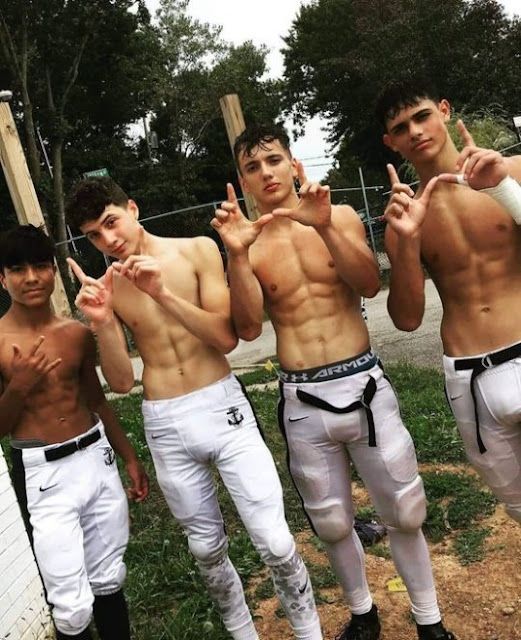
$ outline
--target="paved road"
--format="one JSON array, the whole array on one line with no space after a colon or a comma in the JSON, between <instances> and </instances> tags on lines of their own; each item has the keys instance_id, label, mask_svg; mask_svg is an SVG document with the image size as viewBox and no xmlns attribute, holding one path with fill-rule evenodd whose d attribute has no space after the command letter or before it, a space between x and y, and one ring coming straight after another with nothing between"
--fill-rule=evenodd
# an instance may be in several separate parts
<instances>
[{"instance_id":1,"label":"paved road","mask_svg":"<svg viewBox=\"0 0 521 640\"><path fill-rule=\"evenodd\" d=\"M442 312L441 303L432 281L426 280L426 310L422 325L419 329L411 333L399 331L394 326L387 312L386 306L388 291L383 289L375 298L366 301L369 328L373 346L385 362L407 361L419 365L440 368L442 348L439 333ZM245 342L241 340L235 350L229 354L229 361L234 369L240 369L274 356L276 349L275 335L271 324L268 320L264 324L262 336L251 342ZM136 380L141 380L143 367L141 358L133 358L133 364Z\"/></svg>"}]
</instances>

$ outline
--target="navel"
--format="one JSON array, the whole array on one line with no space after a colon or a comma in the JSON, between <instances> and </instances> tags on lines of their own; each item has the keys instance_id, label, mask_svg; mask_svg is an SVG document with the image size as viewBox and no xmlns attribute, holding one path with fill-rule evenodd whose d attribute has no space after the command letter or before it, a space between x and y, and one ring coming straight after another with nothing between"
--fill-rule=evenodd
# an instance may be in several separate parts
<instances>
[{"instance_id":1,"label":"navel","mask_svg":"<svg viewBox=\"0 0 521 640\"><path fill-rule=\"evenodd\" d=\"M507 231L508 229L507 225L506 225L502 223L498 223L496 226L497 230L502 231Z\"/></svg>"},{"instance_id":2,"label":"navel","mask_svg":"<svg viewBox=\"0 0 521 640\"><path fill-rule=\"evenodd\" d=\"M489 306L486 306L482 307L481 311L484 313L486 313L490 312L490 308Z\"/></svg>"},{"instance_id":3,"label":"navel","mask_svg":"<svg viewBox=\"0 0 521 640\"><path fill-rule=\"evenodd\" d=\"M270 291L274 292L277 291L278 287L276 284L271 284L270 287Z\"/></svg>"},{"instance_id":4,"label":"navel","mask_svg":"<svg viewBox=\"0 0 521 640\"><path fill-rule=\"evenodd\" d=\"M178 374L181 376L185 375L184 374L184 370L181 368L178 369Z\"/></svg>"},{"instance_id":5,"label":"navel","mask_svg":"<svg viewBox=\"0 0 521 640\"><path fill-rule=\"evenodd\" d=\"M335 264L333 260L329 260L328 263L328 267L333 268L334 268Z\"/></svg>"}]
</instances>

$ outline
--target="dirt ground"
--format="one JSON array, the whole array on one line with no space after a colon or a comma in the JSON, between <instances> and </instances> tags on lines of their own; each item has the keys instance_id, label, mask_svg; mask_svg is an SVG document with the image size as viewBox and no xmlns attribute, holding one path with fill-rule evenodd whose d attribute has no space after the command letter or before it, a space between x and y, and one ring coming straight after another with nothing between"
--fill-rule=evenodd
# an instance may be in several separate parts
<instances>
[{"instance_id":1,"label":"dirt ground","mask_svg":"<svg viewBox=\"0 0 521 640\"><path fill-rule=\"evenodd\" d=\"M452 550L452 541L450 537L437 544L429 544L439 601L446 627L454 633L458 640L521 640L521 533L518 525L507 515L500 505L492 516L480 522L480 526L489 527L492 531L486 542L486 555L485 560L462 567ZM382 627L381 640L416 640L417 636L410 612L410 605L406 592L390 592L387 586L388 581L397 576L392 560L366 554L366 567L369 586L379 610ZM333 640L350 617L340 587L319 590L321 599L328 601L318 605L325 640ZM285 619L278 618L275 613L280 605L275 597L261 602L254 613L260 637L267 640L291 640L293 636ZM307 562L320 565L328 563L325 554L317 550L310 541L311 533L301 533L298 539L300 551ZM363 489L359 488L353 492L357 505L367 504L367 497Z\"/></svg>"},{"instance_id":2,"label":"dirt ground","mask_svg":"<svg viewBox=\"0 0 521 640\"><path fill-rule=\"evenodd\" d=\"M492 531L486 541L485 560L463 567L454 554L450 537L437 544L429 544L440 606L446 625L459 640L521 640L521 529L505 512L500 505L492 516L480 522L480 526L489 527ZM382 291L375 299L367 301L368 321L373 347L378 351L384 362L407 360L418 365L440 368L442 348L439 333L442 308L440 301L432 282L426 281L426 311L421 328L413 333L403 333L394 328L386 310L387 291ZM389 592L386 583L397 575L392 560L366 554L366 566L369 585L375 601L379 609L382 626L381 640L415 640L417 636L411 615L407 592ZM327 604L320 604L319 609L325 640L333 640L350 617L339 587L320 590L321 599L327 599ZM275 597L260 603L256 613L256 624L262 639L290 640L292 636L286 620L277 618L275 612L279 605ZM299 538L300 549L305 559L315 564L327 564L326 554L318 551L309 541L311 533L302 533ZM368 501L364 489L358 489L353 495L359 507ZM468 466L459 469L471 472Z\"/></svg>"}]
</instances>

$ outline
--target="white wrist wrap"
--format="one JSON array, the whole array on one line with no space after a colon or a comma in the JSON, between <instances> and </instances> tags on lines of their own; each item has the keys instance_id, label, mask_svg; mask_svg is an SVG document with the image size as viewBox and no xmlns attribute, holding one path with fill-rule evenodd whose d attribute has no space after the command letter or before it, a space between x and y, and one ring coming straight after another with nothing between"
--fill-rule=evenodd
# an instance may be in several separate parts
<instances>
[{"instance_id":1,"label":"white wrist wrap","mask_svg":"<svg viewBox=\"0 0 521 640\"><path fill-rule=\"evenodd\" d=\"M517 225L521 225L521 186L516 180L507 175L499 184L494 187L481 189L480 192L488 194L502 206L504 207L514 220Z\"/></svg>"}]
</instances>

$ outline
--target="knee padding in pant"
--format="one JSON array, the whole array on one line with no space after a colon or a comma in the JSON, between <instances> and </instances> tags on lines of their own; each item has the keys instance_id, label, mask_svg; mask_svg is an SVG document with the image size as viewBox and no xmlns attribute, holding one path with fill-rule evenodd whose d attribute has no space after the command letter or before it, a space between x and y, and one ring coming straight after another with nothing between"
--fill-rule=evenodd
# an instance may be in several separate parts
<instances>
[{"instance_id":1,"label":"knee padding in pant","mask_svg":"<svg viewBox=\"0 0 521 640\"><path fill-rule=\"evenodd\" d=\"M421 527L426 517L426 501L423 483L421 477L417 476L415 480L406 487L397 493L394 508L394 516L393 521L387 521L386 524L402 530L414 531Z\"/></svg>"},{"instance_id":2,"label":"knee padding in pant","mask_svg":"<svg viewBox=\"0 0 521 640\"><path fill-rule=\"evenodd\" d=\"M512 505L506 504L505 507L506 507L506 511L510 517L511 517L516 521L520 523L521 523L521 505Z\"/></svg>"},{"instance_id":3,"label":"knee padding in pant","mask_svg":"<svg viewBox=\"0 0 521 640\"><path fill-rule=\"evenodd\" d=\"M312 523L316 533L323 542L333 544L347 537L351 534L353 526L353 517L340 502L328 502L314 508L306 508L306 511Z\"/></svg>"},{"instance_id":4,"label":"knee padding in pant","mask_svg":"<svg viewBox=\"0 0 521 640\"><path fill-rule=\"evenodd\" d=\"M198 563L209 566L217 564L227 555L228 547L228 542L226 536L224 536L220 539L213 540L209 538L205 539L198 537L188 536L188 542L189 548Z\"/></svg>"},{"instance_id":5,"label":"knee padding in pant","mask_svg":"<svg viewBox=\"0 0 521 640\"><path fill-rule=\"evenodd\" d=\"M82 608L66 612L61 610L58 614L54 608L54 620L56 627L59 631L67 636L75 636L80 634L89 626L93 611L92 606L87 606Z\"/></svg>"},{"instance_id":6,"label":"knee padding in pant","mask_svg":"<svg viewBox=\"0 0 521 640\"><path fill-rule=\"evenodd\" d=\"M280 525L269 532L269 536L267 540L267 546L266 550L258 549L263 560L268 566L275 566L284 562L294 554L295 550L295 542L293 537L286 524Z\"/></svg>"}]
</instances>

